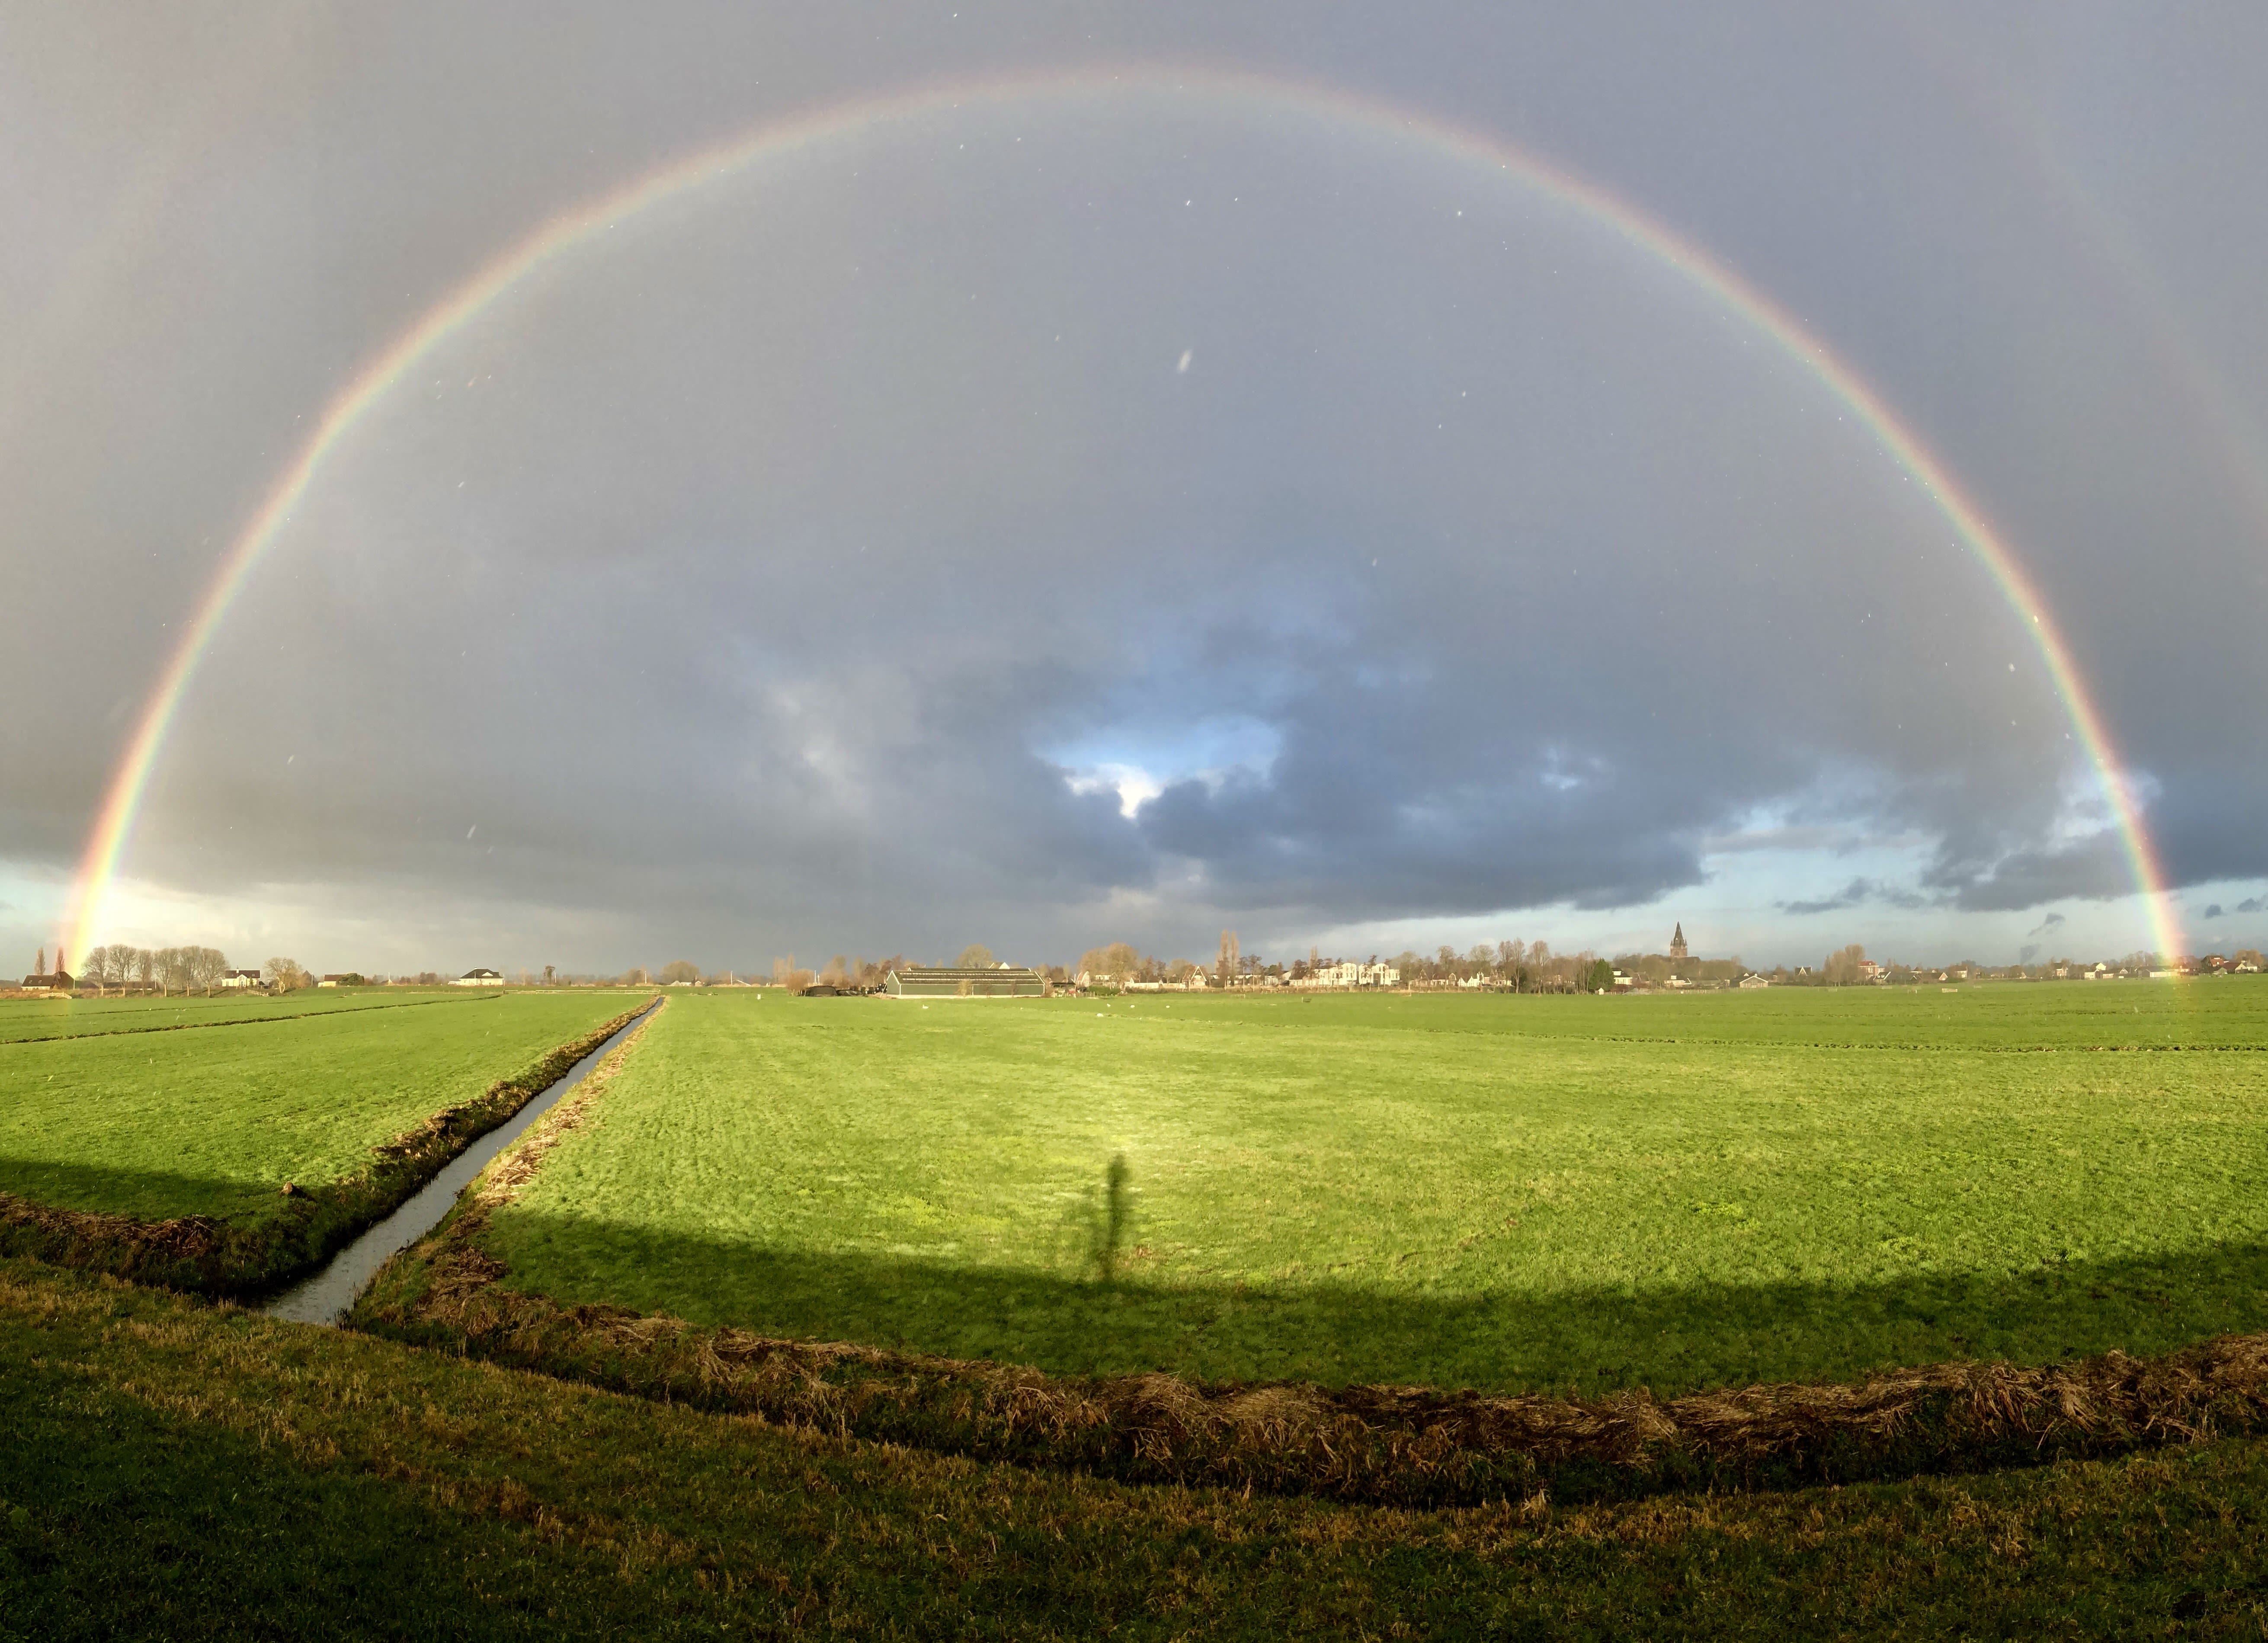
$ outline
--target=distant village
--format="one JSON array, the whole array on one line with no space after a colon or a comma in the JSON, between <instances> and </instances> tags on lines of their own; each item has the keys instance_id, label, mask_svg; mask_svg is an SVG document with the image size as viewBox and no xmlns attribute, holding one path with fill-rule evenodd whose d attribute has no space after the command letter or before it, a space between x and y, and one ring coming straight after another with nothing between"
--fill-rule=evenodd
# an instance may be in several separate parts
<instances>
[{"instance_id":1,"label":"distant village","mask_svg":"<svg viewBox=\"0 0 2268 1643\"><path fill-rule=\"evenodd\" d=\"M2117 959L1990 966L1970 960L1943 965L1878 961L1855 944L1827 955L1819 966L1751 969L1738 957L1696 957L1678 924L1664 953L1602 956L1588 950L1561 954L1543 941L1477 944L1462 954L1445 945L1430 956L1409 950L1389 956L1327 956L1316 948L1286 964L1241 950L1235 931L1224 931L1212 961L1159 959L1122 941L1087 950L1075 965L1013 966L978 944L965 948L951 964L927 965L900 955L873 961L838 955L816 970L778 958L765 973L705 971L688 960L608 975L568 974L550 966L510 973L480 967L458 974L313 973L292 958L271 958L258 969L232 968L221 951L202 946L151 949L114 944L89 951L74 974L41 947L14 993L36 997L293 992L306 988L622 986L772 987L799 996L1006 997L1283 989L1299 992L1373 991L1601 994L1993 982L2097 982L2260 973L2264 961L2257 949L2172 958L2138 950Z\"/></svg>"}]
</instances>

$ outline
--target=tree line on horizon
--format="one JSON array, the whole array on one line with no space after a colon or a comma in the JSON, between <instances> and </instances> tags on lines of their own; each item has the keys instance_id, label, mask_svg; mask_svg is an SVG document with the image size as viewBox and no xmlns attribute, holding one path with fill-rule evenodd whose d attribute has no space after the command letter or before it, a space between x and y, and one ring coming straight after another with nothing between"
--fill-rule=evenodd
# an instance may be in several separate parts
<instances>
[{"instance_id":1,"label":"tree line on horizon","mask_svg":"<svg viewBox=\"0 0 2268 1643\"><path fill-rule=\"evenodd\" d=\"M75 979L80 984L93 984L99 993L111 987L154 987L161 993L209 991L229 972L228 961L220 950L202 946L168 947L151 950L126 944L111 944L90 948Z\"/></svg>"}]
</instances>

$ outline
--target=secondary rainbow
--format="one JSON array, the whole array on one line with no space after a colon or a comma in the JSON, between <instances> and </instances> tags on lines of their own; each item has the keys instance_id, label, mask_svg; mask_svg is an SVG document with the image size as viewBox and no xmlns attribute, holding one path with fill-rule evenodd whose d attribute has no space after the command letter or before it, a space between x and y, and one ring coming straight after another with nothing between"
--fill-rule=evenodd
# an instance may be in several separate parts
<instances>
[{"instance_id":1,"label":"secondary rainbow","mask_svg":"<svg viewBox=\"0 0 2268 1643\"><path fill-rule=\"evenodd\" d=\"M309 437L229 548L141 710L83 852L65 916L72 952L93 946L114 877L179 707L228 610L321 472L326 457L420 360L542 265L659 203L799 151L973 104L1067 101L1124 93L1213 98L1358 128L1382 138L1418 143L1492 170L1580 210L1646 255L1672 268L1797 359L1864 424L1889 455L1922 486L2024 625L2110 808L2159 952L2174 954L2182 946L2161 869L2105 725L2046 606L2012 549L1937 456L1854 369L1829 350L1786 309L1691 242L1625 202L1494 136L1335 88L1219 71L1146 69L1042 76L940 85L840 103L756 129L666 164L546 222L479 269L368 361L328 402Z\"/></svg>"}]
</instances>

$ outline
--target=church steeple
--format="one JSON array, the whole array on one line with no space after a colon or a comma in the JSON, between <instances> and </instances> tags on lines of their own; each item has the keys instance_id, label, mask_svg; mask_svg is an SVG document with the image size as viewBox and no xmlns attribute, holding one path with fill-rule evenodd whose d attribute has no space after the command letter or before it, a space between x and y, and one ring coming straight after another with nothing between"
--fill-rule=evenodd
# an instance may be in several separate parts
<instances>
[{"instance_id":1,"label":"church steeple","mask_svg":"<svg viewBox=\"0 0 2268 1643\"><path fill-rule=\"evenodd\" d=\"M1675 926L1668 954L1672 961L1683 961L1689 957L1688 944L1683 933L1681 920Z\"/></svg>"}]
</instances>

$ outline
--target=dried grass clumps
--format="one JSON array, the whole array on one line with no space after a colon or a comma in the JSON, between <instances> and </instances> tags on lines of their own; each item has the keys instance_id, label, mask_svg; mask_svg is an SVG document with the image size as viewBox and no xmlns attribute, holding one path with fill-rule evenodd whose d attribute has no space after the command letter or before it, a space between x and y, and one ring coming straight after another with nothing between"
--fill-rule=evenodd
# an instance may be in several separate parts
<instances>
[{"instance_id":1,"label":"dried grass clumps","mask_svg":"<svg viewBox=\"0 0 2268 1643\"><path fill-rule=\"evenodd\" d=\"M1620 1498L1681 1487L1749 1487L1953 1470L2120 1449L2268 1426L2268 1336L2225 1338L2155 1359L2114 1353L2067 1364L1952 1363L1875 1374L1851 1385L1758 1385L1660 1401L1641 1389L1594 1401L1418 1389L1196 1382L1162 1373L1118 1377L1051 1376L1029 1367L893 1352L850 1344L787 1341L600 1306L566 1307L497 1286L504 1264L469 1241L477 1217L428 1248L428 1280L416 1299L367 1301L357 1322L367 1329L636 1394L760 1416L786 1425L1005 1460L1073 1466L1123 1477L1245 1486L1417 1505L1530 1499L1541 1489L1563 1500Z\"/></svg>"},{"instance_id":2,"label":"dried grass clumps","mask_svg":"<svg viewBox=\"0 0 2268 1643\"><path fill-rule=\"evenodd\" d=\"M273 1290L311 1271L370 1224L398 1207L475 1139L504 1121L640 1013L634 1009L550 1053L517 1075L494 1083L477 1098L444 1109L374 1149L364 1169L326 1186L287 1185L274 1210L240 1222L194 1215L158 1221L59 1209L0 1192L0 1255L26 1255L60 1264L199 1293L241 1299Z\"/></svg>"},{"instance_id":3,"label":"dried grass clumps","mask_svg":"<svg viewBox=\"0 0 2268 1643\"><path fill-rule=\"evenodd\" d=\"M76 1212L38 1204L10 1194L0 1193L0 1252L33 1254L57 1264L99 1268L127 1278L162 1272L169 1279L180 1271L222 1271L228 1264L232 1230L215 1219L195 1215L151 1222L127 1216Z\"/></svg>"}]
</instances>

